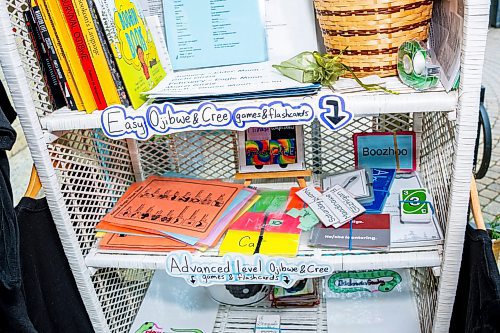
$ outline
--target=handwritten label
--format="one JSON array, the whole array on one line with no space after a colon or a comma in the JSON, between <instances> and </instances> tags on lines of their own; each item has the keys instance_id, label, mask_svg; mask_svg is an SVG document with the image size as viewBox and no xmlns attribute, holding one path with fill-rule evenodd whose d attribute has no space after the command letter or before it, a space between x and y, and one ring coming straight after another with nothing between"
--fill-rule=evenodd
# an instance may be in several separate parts
<instances>
[{"instance_id":1,"label":"handwritten label","mask_svg":"<svg viewBox=\"0 0 500 333\"><path fill-rule=\"evenodd\" d=\"M193 286L206 286L218 284L257 284L261 283L277 285L289 288L298 280L329 275L334 271L333 266L315 262L303 260L299 258L289 258L269 257L258 254L252 256L232 255L226 255L223 257L211 258L201 257L195 258L188 252L180 251L171 253L167 256L166 263L166 270L168 274L174 277L180 277L185 279L187 283Z\"/></svg>"},{"instance_id":2,"label":"handwritten label","mask_svg":"<svg viewBox=\"0 0 500 333\"><path fill-rule=\"evenodd\" d=\"M211 102L203 102L188 109L169 103L149 105L140 111L135 111L119 105L108 107L101 115L101 127L107 136L114 139L130 138L145 140L154 135L170 134L179 132L195 130L214 130L218 129L237 130L243 130L253 127L267 127L308 124L317 118L329 128L337 130L349 123L353 115L344 110L345 106L342 98L334 95L322 96L319 101L323 108L313 103L298 103L294 105L280 101L258 104L249 100L247 105L232 109L221 107ZM334 127L330 124L342 118ZM319 115L315 109L322 109ZM336 105L341 105L341 113Z\"/></svg>"}]
</instances>

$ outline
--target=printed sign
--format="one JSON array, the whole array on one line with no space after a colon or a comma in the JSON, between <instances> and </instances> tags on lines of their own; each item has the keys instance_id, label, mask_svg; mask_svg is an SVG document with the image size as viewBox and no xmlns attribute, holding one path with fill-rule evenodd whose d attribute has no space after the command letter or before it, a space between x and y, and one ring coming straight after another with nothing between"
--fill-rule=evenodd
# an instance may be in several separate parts
<instances>
[{"instance_id":1,"label":"printed sign","mask_svg":"<svg viewBox=\"0 0 500 333\"><path fill-rule=\"evenodd\" d=\"M166 263L166 272L171 276L184 278L189 285L196 286L207 286L219 284L271 284L288 288L292 286L296 281L301 279L331 275L334 271L333 266L308 260L297 258L292 258L288 259L277 257L269 257L258 254L252 256L232 255L227 255L218 258L194 257L189 252L181 251L171 253L167 256Z\"/></svg>"},{"instance_id":2,"label":"printed sign","mask_svg":"<svg viewBox=\"0 0 500 333\"><path fill-rule=\"evenodd\" d=\"M162 135L195 130L211 130L224 129L241 131L253 127L262 127L266 128L280 126L300 125L310 123L316 118L328 128L332 130L337 130L347 125L353 117L352 113L346 111L344 101L340 96L332 95L323 95L316 104L314 99L310 103L302 102L293 105L282 101L276 101L260 104L250 101L248 105L242 106L232 109L220 107L211 102L204 102L185 109L186 106L179 106L169 103L149 105L140 111L128 109L120 105L109 106L101 115L101 126L105 134L109 137L115 139L132 138L140 140L145 140L154 135Z\"/></svg>"},{"instance_id":3,"label":"printed sign","mask_svg":"<svg viewBox=\"0 0 500 333\"><path fill-rule=\"evenodd\" d=\"M355 156L355 168L361 168L399 169L399 171L415 171L416 167L416 137L415 132L407 131L403 132L354 133L353 137Z\"/></svg>"}]
</instances>

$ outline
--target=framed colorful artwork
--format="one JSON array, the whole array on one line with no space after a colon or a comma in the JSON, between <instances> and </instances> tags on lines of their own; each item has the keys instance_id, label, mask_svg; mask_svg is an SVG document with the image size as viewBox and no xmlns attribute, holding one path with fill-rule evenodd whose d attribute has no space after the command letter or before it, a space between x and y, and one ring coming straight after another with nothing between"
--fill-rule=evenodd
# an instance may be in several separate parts
<instances>
[{"instance_id":1,"label":"framed colorful artwork","mask_svg":"<svg viewBox=\"0 0 500 333\"><path fill-rule=\"evenodd\" d=\"M284 126L265 128L258 127L250 128L244 131L238 132L238 141L239 173L304 170L304 153L303 130L302 126L295 126Z\"/></svg>"}]
</instances>

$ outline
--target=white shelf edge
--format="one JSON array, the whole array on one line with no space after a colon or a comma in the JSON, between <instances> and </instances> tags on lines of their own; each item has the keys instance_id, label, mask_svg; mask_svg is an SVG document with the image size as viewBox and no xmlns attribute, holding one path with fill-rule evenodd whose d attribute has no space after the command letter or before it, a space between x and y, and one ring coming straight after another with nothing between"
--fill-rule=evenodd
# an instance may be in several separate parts
<instances>
[{"instance_id":1,"label":"white shelf edge","mask_svg":"<svg viewBox=\"0 0 500 333\"><path fill-rule=\"evenodd\" d=\"M374 269L405 268L428 267L436 267L441 265L441 245L432 246L400 249L387 252L373 253L368 253L359 251L350 253L335 251L324 249L314 249L310 252L304 252L299 254L298 258L309 258L318 262L327 263L333 266L335 271ZM88 267L95 268L116 268L139 269L165 269L166 254L149 255L145 254L124 254L102 253L93 248L85 258L85 262ZM206 253L197 253L193 256L213 257L214 262L223 258L215 256L212 252Z\"/></svg>"},{"instance_id":2,"label":"white shelf edge","mask_svg":"<svg viewBox=\"0 0 500 333\"><path fill-rule=\"evenodd\" d=\"M455 111L458 103L458 92L432 91L428 92L423 92L403 93L399 95L394 95L385 93L371 92L362 92L339 94L344 98L347 111L351 112L355 117L368 116L376 116L382 114L429 112L448 112ZM91 129L100 128L100 118L102 111L96 111L90 114L79 111L73 111L66 108L62 108L40 118L40 121L43 129L49 132L53 132L80 129ZM325 94L325 90L322 90L318 95L283 98L279 99L291 103L297 103L314 100ZM231 109L243 105L246 101L241 101L216 102L217 105L223 107ZM186 105L178 105L180 109L185 109ZM271 98L266 101L274 100Z\"/></svg>"}]
</instances>

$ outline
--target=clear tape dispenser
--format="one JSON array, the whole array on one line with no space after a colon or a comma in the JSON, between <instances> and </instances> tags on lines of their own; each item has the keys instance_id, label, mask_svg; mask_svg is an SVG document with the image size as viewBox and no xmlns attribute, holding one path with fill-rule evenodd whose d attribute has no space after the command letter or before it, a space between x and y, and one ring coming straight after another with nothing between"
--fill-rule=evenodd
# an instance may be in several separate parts
<instances>
[{"instance_id":1,"label":"clear tape dispenser","mask_svg":"<svg viewBox=\"0 0 500 333\"><path fill-rule=\"evenodd\" d=\"M400 80L406 85L417 90L425 90L436 86L439 81L440 67L431 63L429 54L423 42L416 40L405 41L399 48L398 53L397 69Z\"/></svg>"}]
</instances>

